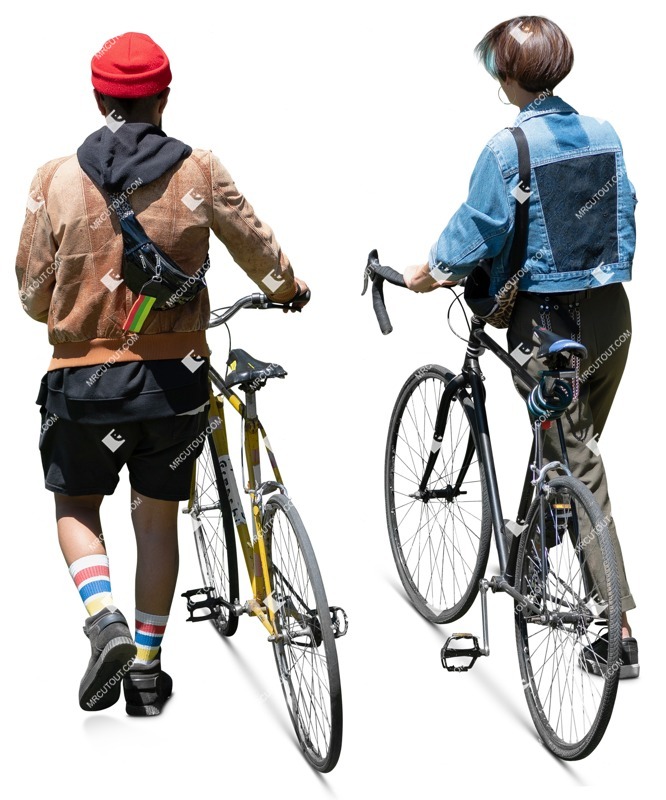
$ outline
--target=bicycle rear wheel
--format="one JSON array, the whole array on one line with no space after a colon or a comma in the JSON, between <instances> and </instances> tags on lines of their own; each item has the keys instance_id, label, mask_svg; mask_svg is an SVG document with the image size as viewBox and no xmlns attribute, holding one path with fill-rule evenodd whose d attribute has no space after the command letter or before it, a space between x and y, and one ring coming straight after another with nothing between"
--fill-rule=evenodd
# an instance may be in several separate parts
<instances>
[{"instance_id":1,"label":"bicycle rear wheel","mask_svg":"<svg viewBox=\"0 0 666 800\"><path fill-rule=\"evenodd\" d=\"M271 572L272 604L275 611L277 638L273 643L275 659L289 713L305 757L318 771L327 772L334 768L339 758L342 740L342 704L338 661L331 616L315 555L300 517L289 499L282 495L273 495L266 504L263 521Z\"/></svg>"},{"instance_id":2,"label":"bicycle rear wheel","mask_svg":"<svg viewBox=\"0 0 666 800\"><path fill-rule=\"evenodd\" d=\"M230 602L237 602L239 593L235 533L234 523L228 501L220 463L211 432L206 438L196 464L190 511L193 523L194 535L200 567L205 584L214 588L215 596ZM210 620L221 635L232 636L238 628L238 617L221 605L218 616Z\"/></svg>"},{"instance_id":3,"label":"bicycle rear wheel","mask_svg":"<svg viewBox=\"0 0 666 800\"><path fill-rule=\"evenodd\" d=\"M401 389L390 420L385 462L385 494L388 529L394 559L405 590L419 612L427 619L436 623L448 623L462 616L473 603L487 563L491 537L491 520L484 468L479 459L472 397L464 389L458 390L449 406L444 433L437 461L427 487L428 492L448 491L447 497L430 497L424 500L413 496L418 490L431 449L437 414L445 388L455 376L437 365L428 365L415 371Z\"/></svg>"},{"instance_id":4,"label":"bicycle rear wheel","mask_svg":"<svg viewBox=\"0 0 666 800\"><path fill-rule=\"evenodd\" d=\"M607 528L607 521L591 493L579 480L569 477L558 477L550 481L548 494L533 501L521 539L517 562L517 589L541 610L538 615L516 600L515 628L521 675L530 712L541 739L552 752L564 760L578 760L592 752L602 738L613 709L621 666L621 617L619 583L613 547ZM602 565L603 579L593 579L590 564L595 560ZM544 523L540 520L542 502L544 506Z\"/></svg>"}]
</instances>

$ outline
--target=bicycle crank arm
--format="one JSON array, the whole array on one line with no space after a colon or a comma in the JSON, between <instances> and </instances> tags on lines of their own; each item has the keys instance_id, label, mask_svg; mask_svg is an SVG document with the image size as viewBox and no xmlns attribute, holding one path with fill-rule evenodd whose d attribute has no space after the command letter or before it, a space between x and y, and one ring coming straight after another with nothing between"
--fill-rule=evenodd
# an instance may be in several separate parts
<instances>
[{"instance_id":1,"label":"bicycle crank arm","mask_svg":"<svg viewBox=\"0 0 666 800\"><path fill-rule=\"evenodd\" d=\"M529 609L534 614L538 616L542 615L542 609L526 597L519 591L508 583L506 579L495 575L490 582L490 587L493 592L501 591L507 593L525 609Z\"/></svg>"},{"instance_id":2,"label":"bicycle crank arm","mask_svg":"<svg viewBox=\"0 0 666 800\"><path fill-rule=\"evenodd\" d=\"M243 613L243 609L240 605L228 602L222 598L214 597L214 587L202 587L202 588L190 590L182 593L181 596L187 598L187 609L189 616L186 621L191 621L196 622L219 618L221 607L225 607L232 613L237 616ZM209 613L205 614L195 615L195 612L202 609L207 609ZM192 599L198 595L205 596L206 599L199 600Z\"/></svg>"}]
</instances>

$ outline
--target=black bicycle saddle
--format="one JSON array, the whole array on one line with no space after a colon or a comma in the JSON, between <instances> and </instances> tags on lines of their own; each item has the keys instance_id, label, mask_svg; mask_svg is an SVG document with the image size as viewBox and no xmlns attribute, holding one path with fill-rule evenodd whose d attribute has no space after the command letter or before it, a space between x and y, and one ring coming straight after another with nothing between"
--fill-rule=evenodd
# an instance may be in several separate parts
<instances>
[{"instance_id":1,"label":"black bicycle saddle","mask_svg":"<svg viewBox=\"0 0 666 800\"><path fill-rule=\"evenodd\" d=\"M587 348L582 344L573 340L569 339L540 326L535 326L534 332L541 346L537 353L537 358L542 358L560 353L564 355L578 355L582 358L587 358Z\"/></svg>"},{"instance_id":2,"label":"black bicycle saddle","mask_svg":"<svg viewBox=\"0 0 666 800\"><path fill-rule=\"evenodd\" d=\"M253 357L243 349L232 349L229 354L227 365L231 370L225 378L225 384L229 389L239 384L243 390L257 391L263 386L269 378L284 378L287 374L283 367L276 363L267 363Z\"/></svg>"}]
</instances>

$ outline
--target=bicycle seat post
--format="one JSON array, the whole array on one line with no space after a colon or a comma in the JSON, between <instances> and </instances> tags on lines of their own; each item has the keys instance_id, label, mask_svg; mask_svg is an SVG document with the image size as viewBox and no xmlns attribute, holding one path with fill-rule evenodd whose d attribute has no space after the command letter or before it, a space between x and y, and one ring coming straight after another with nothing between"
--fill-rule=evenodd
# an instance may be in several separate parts
<instances>
[{"instance_id":1,"label":"bicycle seat post","mask_svg":"<svg viewBox=\"0 0 666 800\"><path fill-rule=\"evenodd\" d=\"M261 471L259 445L258 437L259 435L259 423L257 409L256 391L252 388L245 388L245 406L244 421L245 443L248 471L252 472L248 475L249 483L249 490L254 494L261 485Z\"/></svg>"},{"instance_id":2,"label":"bicycle seat post","mask_svg":"<svg viewBox=\"0 0 666 800\"><path fill-rule=\"evenodd\" d=\"M253 390L245 390L245 417L246 421L254 421L258 420L257 409L256 392Z\"/></svg>"}]
</instances>

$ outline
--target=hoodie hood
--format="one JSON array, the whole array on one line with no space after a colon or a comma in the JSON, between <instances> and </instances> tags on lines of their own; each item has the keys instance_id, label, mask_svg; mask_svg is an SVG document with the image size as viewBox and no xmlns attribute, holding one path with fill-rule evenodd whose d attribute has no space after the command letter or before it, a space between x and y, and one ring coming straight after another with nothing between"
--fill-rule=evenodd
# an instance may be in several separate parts
<instances>
[{"instance_id":1,"label":"hoodie hood","mask_svg":"<svg viewBox=\"0 0 666 800\"><path fill-rule=\"evenodd\" d=\"M122 192L135 182L144 185L157 179L183 159L191 154L192 148L179 140L168 136L160 128L148 123L134 123L124 122L114 132L106 125L87 137L77 151L77 158L82 169L97 186L108 192Z\"/></svg>"}]
</instances>

